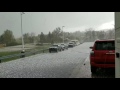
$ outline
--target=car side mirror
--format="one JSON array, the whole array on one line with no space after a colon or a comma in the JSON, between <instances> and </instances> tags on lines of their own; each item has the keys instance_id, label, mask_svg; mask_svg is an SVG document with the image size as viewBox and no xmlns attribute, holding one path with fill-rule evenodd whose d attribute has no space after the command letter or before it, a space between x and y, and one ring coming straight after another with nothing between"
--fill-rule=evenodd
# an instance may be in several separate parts
<instances>
[{"instance_id":1,"label":"car side mirror","mask_svg":"<svg viewBox=\"0 0 120 90\"><path fill-rule=\"evenodd\" d=\"M91 47L88 48L93 49L92 45Z\"/></svg>"}]
</instances>

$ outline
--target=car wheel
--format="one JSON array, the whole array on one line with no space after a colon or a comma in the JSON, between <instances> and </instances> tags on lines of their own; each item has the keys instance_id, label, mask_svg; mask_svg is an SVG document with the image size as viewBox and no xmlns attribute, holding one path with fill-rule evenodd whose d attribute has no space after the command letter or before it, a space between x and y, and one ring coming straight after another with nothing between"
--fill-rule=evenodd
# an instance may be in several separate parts
<instances>
[{"instance_id":1,"label":"car wheel","mask_svg":"<svg viewBox=\"0 0 120 90\"><path fill-rule=\"evenodd\" d=\"M91 67L91 71L92 73L96 73L97 68L92 66Z\"/></svg>"}]
</instances>

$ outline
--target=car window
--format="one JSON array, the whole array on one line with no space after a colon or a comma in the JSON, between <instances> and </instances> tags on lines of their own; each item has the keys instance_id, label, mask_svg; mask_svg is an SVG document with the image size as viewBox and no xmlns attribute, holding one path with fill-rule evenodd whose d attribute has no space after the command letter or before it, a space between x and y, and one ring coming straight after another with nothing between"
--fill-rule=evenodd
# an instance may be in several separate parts
<instances>
[{"instance_id":1,"label":"car window","mask_svg":"<svg viewBox=\"0 0 120 90\"><path fill-rule=\"evenodd\" d=\"M102 42L96 42L95 45L95 50L115 50L115 42L114 41L110 41L104 42L106 41Z\"/></svg>"}]
</instances>

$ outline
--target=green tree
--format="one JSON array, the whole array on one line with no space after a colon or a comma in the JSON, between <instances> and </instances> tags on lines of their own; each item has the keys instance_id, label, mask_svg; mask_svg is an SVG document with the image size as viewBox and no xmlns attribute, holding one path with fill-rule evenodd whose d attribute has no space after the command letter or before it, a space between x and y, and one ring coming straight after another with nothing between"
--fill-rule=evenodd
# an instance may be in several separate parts
<instances>
[{"instance_id":1,"label":"green tree","mask_svg":"<svg viewBox=\"0 0 120 90\"><path fill-rule=\"evenodd\" d=\"M45 36L43 32L41 32L40 37L40 42L41 44L45 43Z\"/></svg>"},{"instance_id":2,"label":"green tree","mask_svg":"<svg viewBox=\"0 0 120 90\"><path fill-rule=\"evenodd\" d=\"M53 43L51 42L52 40L52 35L50 31L47 36L47 42L49 43Z\"/></svg>"},{"instance_id":3,"label":"green tree","mask_svg":"<svg viewBox=\"0 0 120 90\"><path fill-rule=\"evenodd\" d=\"M32 32L30 35L29 39L30 41L30 43L34 43L35 39L35 33Z\"/></svg>"},{"instance_id":4,"label":"green tree","mask_svg":"<svg viewBox=\"0 0 120 90\"><path fill-rule=\"evenodd\" d=\"M2 43L6 44L8 46L16 45L17 44L12 31L8 30L5 30L3 34L1 35L1 39Z\"/></svg>"},{"instance_id":5,"label":"green tree","mask_svg":"<svg viewBox=\"0 0 120 90\"><path fill-rule=\"evenodd\" d=\"M0 37L0 43L3 44L4 43L4 39L2 34Z\"/></svg>"},{"instance_id":6,"label":"green tree","mask_svg":"<svg viewBox=\"0 0 120 90\"><path fill-rule=\"evenodd\" d=\"M52 38L53 42L59 43L57 42L62 42L63 38L62 40L63 34L63 33L60 27L57 27L52 33L53 37Z\"/></svg>"},{"instance_id":7,"label":"green tree","mask_svg":"<svg viewBox=\"0 0 120 90\"><path fill-rule=\"evenodd\" d=\"M30 34L28 33L26 33L23 35L24 39L25 44L26 43L30 43Z\"/></svg>"}]
</instances>

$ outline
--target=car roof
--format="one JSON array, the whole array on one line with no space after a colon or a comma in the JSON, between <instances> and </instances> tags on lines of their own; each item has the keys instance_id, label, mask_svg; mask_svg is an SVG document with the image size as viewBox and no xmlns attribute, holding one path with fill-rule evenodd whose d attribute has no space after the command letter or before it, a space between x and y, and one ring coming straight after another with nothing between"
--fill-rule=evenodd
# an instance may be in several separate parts
<instances>
[{"instance_id":1,"label":"car roof","mask_svg":"<svg viewBox=\"0 0 120 90\"><path fill-rule=\"evenodd\" d=\"M96 40L95 41L95 42L99 42L106 41L115 41L115 39L98 39Z\"/></svg>"}]
</instances>

